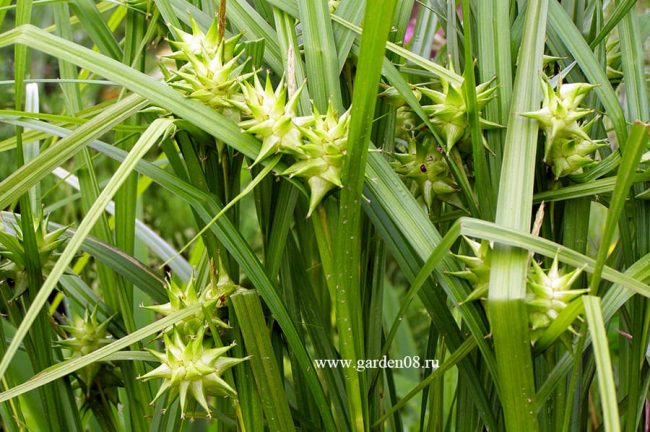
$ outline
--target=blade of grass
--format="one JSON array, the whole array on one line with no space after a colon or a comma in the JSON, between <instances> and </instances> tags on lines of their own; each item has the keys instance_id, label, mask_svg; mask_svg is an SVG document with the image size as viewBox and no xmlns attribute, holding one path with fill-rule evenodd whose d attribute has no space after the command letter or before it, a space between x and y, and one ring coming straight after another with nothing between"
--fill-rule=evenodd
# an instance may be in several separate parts
<instances>
[{"instance_id":1,"label":"blade of grass","mask_svg":"<svg viewBox=\"0 0 650 432\"><path fill-rule=\"evenodd\" d=\"M361 208L359 204L362 194L371 128L377 98L378 88L386 42L396 4L395 0L381 0L373 4L385 13L378 15L371 8L366 8L364 21L365 25L361 40L361 45L353 94L347 152L341 174L343 187L340 198L338 224L334 240L335 284L336 311L339 334L340 351L343 359L350 359L355 363L357 359L364 357L364 337L361 314L361 285L359 263L361 259ZM365 395L366 391L363 377L354 368L345 368L344 373L353 427L357 430L364 430L367 425L367 409Z\"/></svg>"},{"instance_id":2,"label":"blade of grass","mask_svg":"<svg viewBox=\"0 0 650 432\"><path fill-rule=\"evenodd\" d=\"M406 403L432 383L434 380L439 379L450 369L455 366L464 358L472 352L476 346L473 339L467 339L464 343L457 348L442 364L439 368L435 369L429 376L424 379L414 388L410 391L388 410L384 414L382 417L373 423L372 428L379 427L392 414L402 408Z\"/></svg>"},{"instance_id":3,"label":"blade of grass","mask_svg":"<svg viewBox=\"0 0 650 432\"><path fill-rule=\"evenodd\" d=\"M438 64L417 55L391 42L388 42L385 47L390 51L434 74L443 78L454 84L462 84L462 77ZM358 35L362 35L362 28L353 24L342 18L336 15L332 15L332 20Z\"/></svg>"},{"instance_id":4,"label":"blade of grass","mask_svg":"<svg viewBox=\"0 0 650 432\"><path fill-rule=\"evenodd\" d=\"M265 321L258 294L253 291L240 291L230 297L235 310L246 347L246 351L251 357L250 362L260 398L266 415L268 426L271 430L286 431L290 432L295 430L281 376L271 342L269 331Z\"/></svg>"},{"instance_id":5,"label":"blade of grass","mask_svg":"<svg viewBox=\"0 0 650 432\"><path fill-rule=\"evenodd\" d=\"M486 82L494 78L497 97L485 106L485 119L506 127L512 94L512 64L510 44L510 18L509 9L510 0L497 0L495 1L479 1L477 7L478 35L477 40L479 72L480 81ZM489 158L490 168L493 184L498 184L501 171L501 163L503 155L503 143L505 136L505 129L494 129L486 131L486 138L490 147L494 152L494 157Z\"/></svg>"},{"instance_id":6,"label":"blade of grass","mask_svg":"<svg viewBox=\"0 0 650 432\"><path fill-rule=\"evenodd\" d=\"M110 29L106 24L94 2L90 0L72 0L70 4L76 15L85 18L80 21L87 33L102 53L116 60L121 59L123 55L122 50Z\"/></svg>"},{"instance_id":7,"label":"blade of grass","mask_svg":"<svg viewBox=\"0 0 650 432\"><path fill-rule=\"evenodd\" d=\"M602 271L610 248L610 243L613 236L630 189L635 171L641 156L646 147L650 126L636 121L632 126L628 140L625 147L623 157L617 178L616 183L601 236L598 251L595 270L589 286L592 295L596 295Z\"/></svg>"},{"instance_id":8,"label":"blade of grass","mask_svg":"<svg viewBox=\"0 0 650 432\"><path fill-rule=\"evenodd\" d=\"M634 0L624 0L617 3L614 10L605 24L594 39L589 44L590 48L594 48L602 42L635 5L638 1Z\"/></svg>"},{"instance_id":9,"label":"blade of grass","mask_svg":"<svg viewBox=\"0 0 650 432\"><path fill-rule=\"evenodd\" d=\"M321 112L326 112L330 101L338 112L343 112L343 106L339 81L339 72L336 49L327 0L299 0L298 5L299 15L302 26L306 66L308 81L307 86L317 108Z\"/></svg>"},{"instance_id":10,"label":"blade of grass","mask_svg":"<svg viewBox=\"0 0 650 432\"><path fill-rule=\"evenodd\" d=\"M527 252L497 245L492 252L488 302L488 308L497 361L500 395L504 411L506 430L538 430L537 418L532 409L535 392L528 326L528 314L525 306L526 286L525 281L529 264ZM521 117L519 113L536 110L540 100L539 84L544 46L548 1L543 0L528 3L525 20L522 44L518 56L518 70L515 78L512 105L505 139L504 156L500 180L496 217L496 222L500 225L524 232L529 232L532 207L532 198L538 127L537 123Z\"/></svg>"},{"instance_id":11,"label":"blade of grass","mask_svg":"<svg viewBox=\"0 0 650 432\"><path fill-rule=\"evenodd\" d=\"M583 296L582 298L584 305L586 319L592 336L594 355L596 360L599 389L604 420L603 424L605 432L616 432L620 431L618 404L611 361L608 341L601 308L600 298L592 296Z\"/></svg>"},{"instance_id":12,"label":"blade of grass","mask_svg":"<svg viewBox=\"0 0 650 432\"><path fill-rule=\"evenodd\" d=\"M355 37L354 33L350 32L339 26L333 27L334 37L338 54L338 66L339 73L342 69L349 56ZM366 0L351 0L340 3L334 14L354 24L359 25L361 22L366 6Z\"/></svg>"},{"instance_id":13,"label":"blade of grass","mask_svg":"<svg viewBox=\"0 0 650 432\"><path fill-rule=\"evenodd\" d=\"M70 136L44 151L29 164L15 171L0 183L0 207L5 208L14 201L16 197L28 190L35 183L71 157L90 141L103 135L112 129L113 125L121 122L141 109L146 105L140 97L133 95L116 104L80 127Z\"/></svg>"},{"instance_id":14,"label":"blade of grass","mask_svg":"<svg viewBox=\"0 0 650 432\"><path fill-rule=\"evenodd\" d=\"M474 71L474 63L472 43L472 31L470 5L468 0L462 0L464 39L464 57L465 61L464 70L465 85L464 89L467 102L467 114L470 131L476 190L479 204L480 214L483 219L493 220L494 215L496 197L488 168L485 149L483 142L483 135L481 130L479 117L480 113L477 105L476 82Z\"/></svg>"},{"instance_id":15,"label":"blade of grass","mask_svg":"<svg viewBox=\"0 0 650 432\"><path fill-rule=\"evenodd\" d=\"M606 178L584 183L576 184L561 188L556 190L546 191L535 194L534 199L534 203L568 200L579 198L611 193L614 189L616 184L616 176ZM632 184L650 181L650 171L646 171L642 173L632 173Z\"/></svg>"}]
</instances>

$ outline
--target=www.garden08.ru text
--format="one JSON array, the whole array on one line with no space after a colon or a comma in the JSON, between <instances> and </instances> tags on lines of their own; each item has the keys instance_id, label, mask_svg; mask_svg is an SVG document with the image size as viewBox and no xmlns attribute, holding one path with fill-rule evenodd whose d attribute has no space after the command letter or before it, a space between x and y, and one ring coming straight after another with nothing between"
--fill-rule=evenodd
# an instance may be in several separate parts
<instances>
[{"instance_id":1,"label":"www.garden08.ru text","mask_svg":"<svg viewBox=\"0 0 650 432\"><path fill-rule=\"evenodd\" d=\"M353 367L360 372L366 369L407 369L414 368L439 369L439 361L436 359L422 359L418 356L406 356L400 359L389 359L386 355L379 359L360 359L355 362L350 359L315 359L315 367L319 369L326 368L349 368Z\"/></svg>"}]
</instances>

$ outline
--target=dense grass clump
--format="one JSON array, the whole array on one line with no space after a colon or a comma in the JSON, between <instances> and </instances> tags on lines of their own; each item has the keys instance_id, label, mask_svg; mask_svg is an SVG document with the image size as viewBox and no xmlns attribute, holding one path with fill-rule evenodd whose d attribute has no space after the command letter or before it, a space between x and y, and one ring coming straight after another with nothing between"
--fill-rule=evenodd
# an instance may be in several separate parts
<instances>
[{"instance_id":1,"label":"dense grass clump","mask_svg":"<svg viewBox=\"0 0 650 432\"><path fill-rule=\"evenodd\" d=\"M650 5L647 1L517 0L238 0L70 1L0 1L0 170L0 428L9 431L402 431L503 431L646 430L650 427L650 364L646 357L650 340L650 106L648 99Z\"/></svg>"}]
</instances>

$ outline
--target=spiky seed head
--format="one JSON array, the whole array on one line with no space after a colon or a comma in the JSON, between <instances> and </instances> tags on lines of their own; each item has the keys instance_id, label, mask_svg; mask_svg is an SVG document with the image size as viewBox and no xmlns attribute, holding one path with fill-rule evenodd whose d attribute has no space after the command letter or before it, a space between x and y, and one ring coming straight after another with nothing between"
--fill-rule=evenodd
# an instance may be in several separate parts
<instances>
[{"instance_id":1,"label":"spiky seed head","mask_svg":"<svg viewBox=\"0 0 650 432\"><path fill-rule=\"evenodd\" d=\"M430 209L436 200L460 207L463 206L457 195L458 188L452 176L446 161L440 150L436 146L432 136L427 135L421 140L409 140L407 150L402 153L394 153L391 164L395 171L405 180L414 183L416 197L422 200L425 206Z\"/></svg>"},{"instance_id":2,"label":"spiky seed head","mask_svg":"<svg viewBox=\"0 0 650 432\"><path fill-rule=\"evenodd\" d=\"M110 322L111 318L99 323L97 319L97 306L90 312L86 309L83 317L79 316L73 316L69 321L69 325L61 325L60 328L70 335L68 339L57 341L57 345L70 350L72 357L81 357L91 353L113 342L114 340L108 330L108 326ZM77 374L84 383L86 387L90 386L101 367L100 363L93 363L76 372Z\"/></svg>"},{"instance_id":3,"label":"spiky seed head","mask_svg":"<svg viewBox=\"0 0 650 432\"><path fill-rule=\"evenodd\" d=\"M306 179L310 188L310 195L309 216L331 189L342 187L341 178L341 171L347 148L348 133L350 114L350 109L339 117L331 102L326 115L322 115L314 107L313 121L309 122L309 126L299 126L305 140L304 144L297 148L294 157L298 160L282 173L291 177L298 176Z\"/></svg>"},{"instance_id":4,"label":"spiky seed head","mask_svg":"<svg viewBox=\"0 0 650 432\"><path fill-rule=\"evenodd\" d=\"M281 151L295 153L297 148L302 144L302 135L298 125L304 124L305 120L297 117L296 110L302 87L298 89L287 102L288 89L283 78L274 90L268 74L266 84L262 85L256 73L253 78L253 85L246 81L241 84L244 103L240 108L247 119L238 124L244 130L253 134L262 141L262 146L255 163L259 162L274 153Z\"/></svg>"},{"instance_id":5,"label":"spiky seed head","mask_svg":"<svg viewBox=\"0 0 650 432\"><path fill-rule=\"evenodd\" d=\"M431 105L426 105L422 107L428 115L431 123L434 127L436 132L444 139L447 153L451 150L456 143L469 137L469 127L465 89L465 80L460 84L451 83L441 77L441 91L425 88L418 89L434 103ZM493 98L496 87L492 86L490 81L476 86L477 106L479 111ZM481 118L480 123L483 128L500 127L498 125Z\"/></svg>"},{"instance_id":6,"label":"spiky seed head","mask_svg":"<svg viewBox=\"0 0 650 432\"><path fill-rule=\"evenodd\" d=\"M527 282L527 295L526 300L529 310L529 319L532 333L530 338L534 343L543 332L557 317L561 311L580 296L588 292L588 289L570 289L582 272L581 268L565 273L559 269L559 262L557 254L550 268L547 272L534 260L532 260Z\"/></svg>"},{"instance_id":7,"label":"spiky seed head","mask_svg":"<svg viewBox=\"0 0 650 432\"><path fill-rule=\"evenodd\" d=\"M473 255L453 255L465 265L465 269L461 271L453 272L448 273L460 278L468 280L471 284L473 289L464 302L487 298L489 283L491 263L490 254L491 251L489 242L485 240L478 242L463 236L463 238L471 250Z\"/></svg>"},{"instance_id":8,"label":"spiky seed head","mask_svg":"<svg viewBox=\"0 0 650 432\"><path fill-rule=\"evenodd\" d=\"M163 72L170 84L191 97L200 100L235 121L240 121L238 108L244 103L240 91L240 83L251 75L243 73L245 62L239 62L244 52L238 43L240 35L224 40L220 40L218 19L216 17L207 33L203 32L193 18L191 22L192 32L188 34L180 29L175 29L181 40L170 40L170 45L177 50L166 57L183 63L181 67L175 70L163 68Z\"/></svg>"},{"instance_id":9,"label":"spiky seed head","mask_svg":"<svg viewBox=\"0 0 650 432\"><path fill-rule=\"evenodd\" d=\"M521 114L525 117L537 120L543 128L546 138L544 157L544 161L551 166L556 178L581 172L582 168L591 164L593 160L587 156L598 148L598 144L591 140L587 132L593 121L583 125L580 120L594 111L578 107L594 85L584 83L578 83L562 84L560 78L556 90L546 76L542 76L542 84L544 98L542 106L539 110Z\"/></svg>"},{"instance_id":10,"label":"spiky seed head","mask_svg":"<svg viewBox=\"0 0 650 432\"><path fill-rule=\"evenodd\" d=\"M171 334L164 334L164 352L150 351L161 364L156 368L139 378L143 380L162 379L163 381L157 394L152 402L152 404L166 392L170 393L170 403L179 398L181 409L181 417L185 418L188 396L193 399L211 416L207 400L207 396L225 396L236 397L237 393L222 377L223 373L230 368L246 360L248 358L231 358L223 355L235 345L214 348L204 345L203 330L188 342L176 329Z\"/></svg>"},{"instance_id":11,"label":"spiky seed head","mask_svg":"<svg viewBox=\"0 0 650 432\"><path fill-rule=\"evenodd\" d=\"M164 304L158 305L146 306L146 308L154 311L162 315L166 316L197 304L203 304L202 309L192 316L175 325L179 334L186 335L191 337L204 329L210 323L222 328L226 328L229 326L216 316L216 311L218 299L208 299L197 294L195 279L192 277L186 284L179 284L172 279L168 280L166 287L169 302Z\"/></svg>"}]
</instances>

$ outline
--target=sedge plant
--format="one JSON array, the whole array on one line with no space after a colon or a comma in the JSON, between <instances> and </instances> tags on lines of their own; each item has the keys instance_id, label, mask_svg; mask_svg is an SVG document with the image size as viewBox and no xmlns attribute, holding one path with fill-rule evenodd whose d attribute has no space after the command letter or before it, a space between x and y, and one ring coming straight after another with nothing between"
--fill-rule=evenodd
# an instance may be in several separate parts
<instances>
[{"instance_id":1,"label":"sedge plant","mask_svg":"<svg viewBox=\"0 0 650 432\"><path fill-rule=\"evenodd\" d=\"M650 426L648 343L650 324L650 107L648 96L650 5L647 1L489 0L374 0L154 0L48 2L0 0L0 159L0 426L6 431L402 431L498 431L647 430Z\"/></svg>"}]
</instances>

